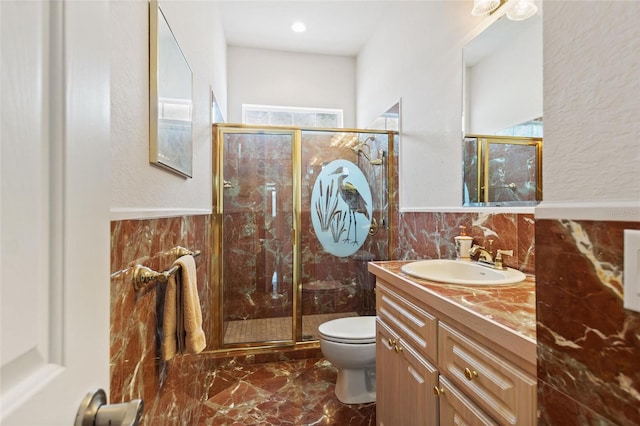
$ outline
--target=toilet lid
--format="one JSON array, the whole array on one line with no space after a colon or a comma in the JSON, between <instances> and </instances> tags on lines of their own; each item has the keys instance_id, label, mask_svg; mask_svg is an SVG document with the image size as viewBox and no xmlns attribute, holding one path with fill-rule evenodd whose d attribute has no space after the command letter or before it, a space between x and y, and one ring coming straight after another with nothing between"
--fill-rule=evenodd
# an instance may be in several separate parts
<instances>
[{"instance_id":1,"label":"toilet lid","mask_svg":"<svg viewBox=\"0 0 640 426\"><path fill-rule=\"evenodd\" d=\"M360 316L356 317L349 317L332 320L321 324L318 328L320 335L327 340L342 343L355 343L359 344L374 343L376 339L375 332L375 316Z\"/></svg>"}]
</instances>

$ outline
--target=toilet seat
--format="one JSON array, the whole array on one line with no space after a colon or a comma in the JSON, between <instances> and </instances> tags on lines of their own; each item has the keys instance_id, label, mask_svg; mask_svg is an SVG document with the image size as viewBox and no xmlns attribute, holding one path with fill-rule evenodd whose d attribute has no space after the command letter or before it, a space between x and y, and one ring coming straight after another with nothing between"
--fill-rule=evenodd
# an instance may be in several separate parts
<instances>
[{"instance_id":1,"label":"toilet seat","mask_svg":"<svg viewBox=\"0 0 640 426\"><path fill-rule=\"evenodd\" d=\"M375 343L376 339L375 332L375 316L360 316L356 317L348 317L331 320L320 325L318 330L322 338L326 340L339 343L354 344L364 344Z\"/></svg>"}]
</instances>

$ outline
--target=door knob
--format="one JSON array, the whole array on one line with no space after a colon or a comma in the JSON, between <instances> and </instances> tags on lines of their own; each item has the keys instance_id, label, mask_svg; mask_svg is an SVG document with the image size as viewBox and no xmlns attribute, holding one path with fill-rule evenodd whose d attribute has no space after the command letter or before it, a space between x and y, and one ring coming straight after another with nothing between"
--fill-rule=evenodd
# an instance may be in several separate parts
<instances>
[{"instance_id":1,"label":"door knob","mask_svg":"<svg viewBox=\"0 0 640 426\"><path fill-rule=\"evenodd\" d=\"M103 389L97 389L89 392L82 401L76 415L74 426L137 426L142 415L144 405L142 399L136 399L125 403L111 404L107 404L107 400L106 395Z\"/></svg>"}]
</instances>

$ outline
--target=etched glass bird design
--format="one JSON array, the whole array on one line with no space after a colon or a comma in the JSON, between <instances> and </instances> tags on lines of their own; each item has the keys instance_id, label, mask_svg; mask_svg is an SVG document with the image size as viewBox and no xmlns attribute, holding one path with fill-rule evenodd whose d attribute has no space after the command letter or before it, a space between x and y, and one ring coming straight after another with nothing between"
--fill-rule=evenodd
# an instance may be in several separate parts
<instances>
[{"instance_id":1,"label":"etched glass bird design","mask_svg":"<svg viewBox=\"0 0 640 426\"><path fill-rule=\"evenodd\" d=\"M357 214L363 214L369 220L368 206L366 201L361 195L356 186L355 186L350 182L344 180L349 176L349 171L347 167L338 167L332 174L334 175L339 174L338 181L339 193L342 199L347 205L349 209L349 223L346 237L343 242L350 242L355 245L358 245L357 228ZM351 240L351 231L353 227L353 240Z\"/></svg>"}]
</instances>

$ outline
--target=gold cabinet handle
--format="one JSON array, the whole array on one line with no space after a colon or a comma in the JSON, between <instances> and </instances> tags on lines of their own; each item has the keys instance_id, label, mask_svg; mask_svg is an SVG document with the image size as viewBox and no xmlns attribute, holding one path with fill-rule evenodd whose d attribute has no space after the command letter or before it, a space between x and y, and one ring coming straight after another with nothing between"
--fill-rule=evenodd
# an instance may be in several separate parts
<instances>
[{"instance_id":1,"label":"gold cabinet handle","mask_svg":"<svg viewBox=\"0 0 640 426\"><path fill-rule=\"evenodd\" d=\"M395 348L396 353L402 352L403 350L403 348L397 345L394 345L394 350Z\"/></svg>"},{"instance_id":2,"label":"gold cabinet handle","mask_svg":"<svg viewBox=\"0 0 640 426\"><path fill-rule=\"evenodd\" d=\"M472 370L469 368L465 368L464 373L465 377L469 380L473 380L473 378L478 377L478 375L477 371L473 370Z\"/></svg>"},{"instance_id":3,"label":"gold cabinet handle","mask_svg":"<svg viewBox=\"0 0 640 426\"><path fill-rule=\"evenodd\" d=\"M396 343L396 341L394 339L390 338L388 339L388 343L390 347L394 347Z\"/></svg>"},{"instance_id":4,"label":"gold cabinet handle","mask_svg":"<svg viewBox=\"0 0 640 426\"><path fill-rule=\"evenodd\" d=\"M433 393L435 396L439 396L444 394L445 392L444 388L439 388L438 386L434 386L433 389Z\"/></svg>"}]
</instances>

